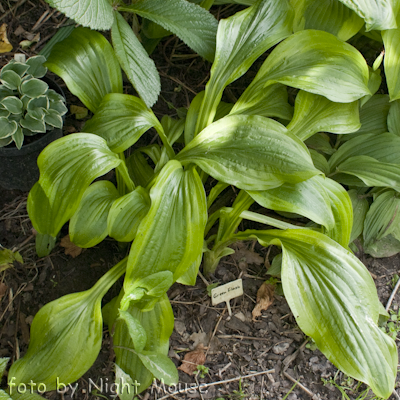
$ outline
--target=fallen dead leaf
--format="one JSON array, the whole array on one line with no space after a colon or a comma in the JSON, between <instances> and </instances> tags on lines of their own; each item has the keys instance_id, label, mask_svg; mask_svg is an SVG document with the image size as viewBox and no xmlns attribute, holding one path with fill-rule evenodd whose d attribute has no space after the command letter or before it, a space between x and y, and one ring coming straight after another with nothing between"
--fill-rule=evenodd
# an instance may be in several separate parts
<instances>
[{"instance_id":1,"label":"fallen dead leaf","mask_svg":"<svg viewBox=\"0 0 400 400\"><path fill-rule=\"evenodd\" d=\"M74 115L77 120L84 119L88 114L88 109L84 107L73 105L71 105L70 108L71 113Z\"/></svg>"},{"instance_id":2,"label":"fallen dead leaf","mask_svg":"<svg viewBox=\"0 0 400 400\"><path fill-rule=\"evenodd\" d=\"M3 23L0 27L0 53L4 53L9 52L11 51L13 47L8 40L7 35L7 24Z\"/></svg>"},{"instance_id":3,"label":"fallen dead leaf","mask_svg":"<svg viewBox=\"0 0 400 400\"><path fill-rule=\"evenodd\" d=\"M7 292L8 288L9 287L4 284L5 283L0 282L0 301Z\"/></svg>"},{"instance_id":4,"label":"fallen dead leaf","mask_svg":"<svg viewBox=\"0 0 400 400\"><path fill-rule=\"evenodd\" d=\"M70 255L71 257L75 258L80 255L83 249L71 242L70 239L69 235L67 235L61 239L60 245L65 248L65 253L66 255Z\"/></svg>"},{"instance_id":5,"label":"fallen dead leaf","mask_svg":"<svg viewBox=\"0 0 400 400\"><path fill-rule=\"evenodd\" d=\"M259 289L257 293L257 302L252 312L252 318L254 322L257 317L261 316L261 312L268 309L268 308L273 302L274 295L275 289L275 285L268 282L264 282Z\"/></svg>"},{"instance_id":6,"label":"fallen dead leaf","mask_svg":"<svg viewBox=\"0 0 400 400\"><path fill-rule=\"evenodd\" d=\"M248 264L250 264L261 265L264 261L263 257L262 257L256 252L252 250L247 249L242 243L238 243L236 252L232 256L236 261L241 262L239 261L244 261Z\"/></svg>"},{"instance_id":7,"label":"fallen dead leaf","mask_svg":"<svg viewBox=\"0 0 400 400\"><path fill-rule=\"evenodd\" d=\"M197 370L197 366L200 365L204 365L204 364L206 360L206 356L204 352L204 346L200 343L195 350L187 353L186 354L182 363L178 368L180 370L184 372L189 375L193 375Z\"/></svg>"}]
</instances>

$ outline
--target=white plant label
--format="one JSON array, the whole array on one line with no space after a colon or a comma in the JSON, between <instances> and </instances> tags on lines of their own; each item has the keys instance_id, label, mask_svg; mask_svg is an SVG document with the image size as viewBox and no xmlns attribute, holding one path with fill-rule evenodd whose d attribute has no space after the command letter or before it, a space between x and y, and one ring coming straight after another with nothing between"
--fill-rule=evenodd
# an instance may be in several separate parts
<instances>
[{"instance_id":1,"label":"white plant label","mask_svg":"<svg viewBox=\"0 0 400 400\"><path fill-rule=\"evenodd\" d=\"M232 314L229 302L232 299L243 295L243 288L242 279L238 279L228 283L221 286L215 288L211 290L212 305L216 305L222 302L226 302L230 317Z\"/></svg>"}]
</instances>

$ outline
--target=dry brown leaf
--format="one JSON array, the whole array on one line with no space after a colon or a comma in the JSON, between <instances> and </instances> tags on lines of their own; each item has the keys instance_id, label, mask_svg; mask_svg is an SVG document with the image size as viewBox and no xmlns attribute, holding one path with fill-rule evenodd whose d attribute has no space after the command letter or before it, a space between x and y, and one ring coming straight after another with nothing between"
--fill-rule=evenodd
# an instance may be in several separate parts
<instances>
[{"instance_id":1,"label":"dry brown leaf","mask_svg":"<svg viewBox=\"0 0 400 400\"><path fill-rule=\"evenodd\" d=\"M237 261L239 261L243 260L247 262L247 264L251 264L260 265L264 262L263 256L262 258L257 252L250 250L246 248L240 248L231 256Z\"/></svg>"},{"instance_id":2,"label":"dry brown leaf","mask_svg":"<svg viewBox=\"0 0 400 400\"><path fill-rule=\"evenodd\" d=\"M257 293L257 302L252 312L252 316L253 322L257 317L261 316L261 312L264 310L267 310L269 306L273 303L274 294L275 290L275 285L267 282L264 282L259 289Z\"/></svg>"},{"instance_id":3,"label":"dry brown leaf","mask_svg":"<svg viewBox=\"0 0 400 400\"><path fill-rule=\"evenodd\" d=\"M69 235L67 235L61 239L60 245L65 248L65 253L66 255L70 255L71 257L75 258L80 255L83 249L71 242L70 239Z\"/></svg>"},{"instance_id":4,"label":"dry brown leaf","mask_svg":"<svg viewBox=\"0 0 400 400\"><path fill-rule=\"evenodd\" d=\"M6 53L11 51L13 47L8 40L7 35L7 24L3 23L0 27L0 53Z\"/></svg>"},{"instance_id":5,"label":"dry brown leaf","mask_svg":"<svg viewBox=\"0 0 400 400\"><path fill-rule=\"evenodd\" d=\"M204 364L206 360L206 356L203 350L204 350L204 347L201 343L195 350L190 352L186 354L182 363L178 368L180 370L184 372L189 375L193 375L197 370L197 366L200 365L204 365Z\"/></svg>"},{"instance_id":6,"label":"dry brown leaf","mask_svg":"<svg viewBox=\"0 0 400 400\"><path fill-rule=\"evenodd\" d=\"M7 292L8 288L9 287L4 284L5 283L0 282L0 301Z\"/></svg>"}]
</instances>

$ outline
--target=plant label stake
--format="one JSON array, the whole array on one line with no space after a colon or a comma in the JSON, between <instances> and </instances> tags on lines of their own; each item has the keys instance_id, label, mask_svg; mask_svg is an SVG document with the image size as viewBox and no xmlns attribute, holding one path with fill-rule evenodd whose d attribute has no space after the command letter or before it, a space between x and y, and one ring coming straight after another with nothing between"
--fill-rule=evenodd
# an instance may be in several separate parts
<instances>
[{"instance_id":1,"label":"plant label stake","mask_svg":"<svg viewBox=\"0 0 400 400\"><path fill-rule=\"evenodd\" d=\"M215 288L211 290L212 305L216 305L222 302L226 302L227 307L229 316L232 316L232 313L230 305L230 300L243 295L243 288L242 279L238 279L221 286Z\"/></svg>"}]
</instances>

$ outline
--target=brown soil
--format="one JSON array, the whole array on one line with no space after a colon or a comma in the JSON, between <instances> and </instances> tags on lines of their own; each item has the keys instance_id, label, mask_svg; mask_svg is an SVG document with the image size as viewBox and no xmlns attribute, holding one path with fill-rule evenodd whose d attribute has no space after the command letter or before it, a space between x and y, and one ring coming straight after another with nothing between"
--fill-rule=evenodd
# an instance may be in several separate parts
<instances>
[{"instance_id":1,"label":"brown soil","mask_svg":"<svg viewBox=\"0 0 400 400\"><path fill-rule=\"evenodd\" d=\"M284 399L292 400L301 399L341 399L341 394L334 386L323 383L322 379L328 380L334 377L339 385L352 387L348 392L349 399L356 399L364 389L364 384L356 390L356 383L347 380L307 339L297 326L284 297L275 293L272 304L256 321L252 321L251 313L255 305L258 287L268 278L265 265L272 260L266 249L252 243L237 248L237 253L223 259L215 274L207 283L225 283L239 278L243 279L244 295L230 302L234 316L230 317L223 303L213 307L204 281L199 278L195 287L174 285L168 293L175 313L175 329L171 338L170 357L178 367L186 354L202 344L206 355L204 376L190 376L180 370L180 384L175 388L163 388L157 383L137 397L143 400L166 398L183 399ZM128 249L120 249L115 241L107 239L95 248L84 250L76 259L64 254L64 249L58 245L48 257L39 259L35 253L34 235L26 210L26 192L0 190L0 244L6 248L18 250L24 258L24 264L15 263L13 267L0 274L0 357L10 357L12 362L25 354L29 340L29 329L34 315L44 304L66 294L90 288L102 274L126 255ZM168 38L160 43L153 56L162 78L162 96L153 109L159 118L164 114L177 115L177 110L169 107L170 102L176 107L187 107L194 95L204 89L210 66L175 38ZM59 26L67 23L63 16L51 9L41 0L36 4L28 0L0 2L0 23L8 23L8 37L16 52L20 41L27 38L26 33L16 34L19 25L28 33L40 33L41 40L27 52L29 56L37 53ZM72 395L71 389L64 394L47 393L45 398L69 400L73 398L79 400L113 398L110 386L113 381L113 354L108 334L105 330L103 346L97 361L86 375L78 381L77 391ZM377 260L361 254L361 259L374 277L380 299L385 306L393 289L392 278L399 273L400 256ZM64 133L80 132L83 122L67 114ZM217 15L228 15L236 9L229 6L214 10ZM236 83L226 96L237 97L241 90L240 84ZM66 90L68 104L80 105L80 101ZM120 282L110 291L105 300L109 300L119 292ZM0 67L10 60L12 53L0 55ZM397 294L392 304L392 310L398 311L400 298ZM103 391L93 386L93 382L100 386L103 382ZM149 134L142 140L151 141L153 136ZM295 380L300 382L291 392ZM60 237L68 234L65 227ZM372 393L365 398L372 399Z\"/></svg>"}]
</instances>

